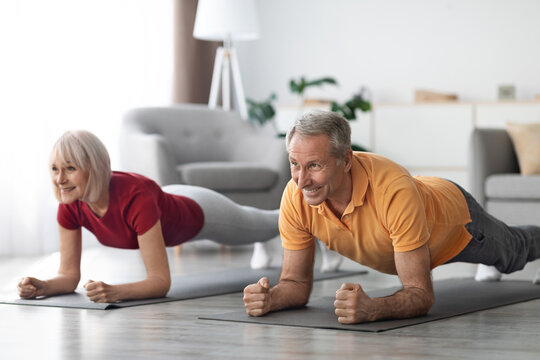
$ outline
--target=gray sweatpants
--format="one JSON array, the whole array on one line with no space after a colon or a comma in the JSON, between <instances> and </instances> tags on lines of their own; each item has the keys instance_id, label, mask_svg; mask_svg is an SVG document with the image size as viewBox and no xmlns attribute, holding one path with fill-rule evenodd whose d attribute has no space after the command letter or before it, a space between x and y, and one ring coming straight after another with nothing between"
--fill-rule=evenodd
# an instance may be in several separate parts
<instances>
[{"instance_id":1,"label":"gray sweatpants","mask_svg":"<svg viewBox=\"0 0 540 360\"><path fill-rule=\"evenodd\" d=\"M224 245L243 245L266 241L276 237L279 233L278 225L279 209L273 210L265 210L247 206L240 205L221 194L209 189L197 186L181 185L168 185L163 187L163 191L173 194L185 196L195 201L201 208L204 214L204 224L201 230L192 241L205 239L212 240Z\"/></svg>"}]
</instances>

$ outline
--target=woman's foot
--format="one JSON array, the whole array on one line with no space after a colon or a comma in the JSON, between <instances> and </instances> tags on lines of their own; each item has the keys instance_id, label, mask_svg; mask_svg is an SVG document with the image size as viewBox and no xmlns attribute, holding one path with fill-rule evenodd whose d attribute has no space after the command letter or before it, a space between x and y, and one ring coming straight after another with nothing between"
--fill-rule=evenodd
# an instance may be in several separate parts
<instances>
[{"instance_id":1,"label":"woman's foot","mask_svg":"<svg viewBox=\"0 0 540 360\"><path fill-rule=\"evenodd\" d=\"M477 271L475 276L475 280L478 281L499 281L501 278L502 274L494 267L481 264L478 264Z\"/></svg>"},{"instance_id":2,"label":"woman's foot","mask_svg":"<svg viewBox=\"0 0 540 360\"><path fill-rule=\"evenodd\" d=\"M252 257L250 263L250 267L253 269L265 269L269 267L271 262L272 258L270 254L268 242L256 242L254 246Z\"/></svg>"},{"instance_id":3,"label":"woman's foot","mask_svg":"<svg viewBox=\"0 0 540 360\"><path fill-rule=\"evenodd\" d=\"M533 280L533 284L540 284L540 269L538 269L535 276Z\"/></svg>"},{"instance_id":4,"label":"woman's foot","mask_svg":"<svg viewBox=\"0 0 540 360\"><path fill-rule=\"evenodd\" d=\"M322 242L318 241L320 246L322 258L322 262L320 270L322 273L329 272L334 272L338 271L343 259L342 255L338 253L328 249Z\"/></svg>"}]
</instances>

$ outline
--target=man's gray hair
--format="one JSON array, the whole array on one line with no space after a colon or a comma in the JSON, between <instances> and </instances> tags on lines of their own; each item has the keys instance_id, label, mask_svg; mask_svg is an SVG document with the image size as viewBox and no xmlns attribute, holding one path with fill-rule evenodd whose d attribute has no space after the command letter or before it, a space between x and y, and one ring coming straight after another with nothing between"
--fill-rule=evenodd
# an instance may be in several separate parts
<instances>
[{"instance_id":1,"label":"man's gray hair","mask_svg":"<svg viewBox=\"0 0 540 360\"><path fill-rule=\"evenodd\" d=\"M331 155L340 160L344 158L347 153L351 148L351 129L348 121L340 115L334 112L315 110L304 114L299 118L295 122L291 129L287 132L286 139L287 150L289 150L289 146L292 139L295 134L303 136L315 136L323 134L327 135L329 139L331 148Z\"/></svg>"}]
</instances>

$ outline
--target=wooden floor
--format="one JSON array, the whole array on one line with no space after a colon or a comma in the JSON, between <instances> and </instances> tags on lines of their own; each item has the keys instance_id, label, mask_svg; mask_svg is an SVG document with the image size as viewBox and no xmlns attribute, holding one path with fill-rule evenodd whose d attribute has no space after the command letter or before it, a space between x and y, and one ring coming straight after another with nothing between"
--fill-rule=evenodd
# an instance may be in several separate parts
<instances>
[{"instance_id":1,"label":"wooden floor","mask_svg":"<svg viewBox=\"0 0 540 360\"><path fill-rule=\"evenodd\" d=\"M347 359L351 358L374 359L540 359L540 300L532 301L380 333L369 333L199 320L198 316L239 310L243 308L242 293L104 311L9 305L0 305L0 359L250 359ZM171 272L181 274L243 266L249 264L250 248L230 250L203 244L198 246L186 246L177 258L170 252ZM144 272L137 251L97 248L88 250L83 257L83 282L90 278L111 282L115 275L124 276L128 273L135 278ZM4 292L12 290L19 276L33 274L49 274L56 269L58 258L54 256L33 258L0 259L0 289ZM343 281L358 281L368 290L398 285L397 278L370 271L369 275L316 282L311 297L332 296ZM436 269L433 274L435 279L474 275L474 266L466 264L454 264ZM530 280L535 269L528 268L512 277ZM343 267L347 269L358 269L359 265L346 261ZM276 252L276 264L280 263L279 245L274 243Z\"/></svg>"}]
</instances>

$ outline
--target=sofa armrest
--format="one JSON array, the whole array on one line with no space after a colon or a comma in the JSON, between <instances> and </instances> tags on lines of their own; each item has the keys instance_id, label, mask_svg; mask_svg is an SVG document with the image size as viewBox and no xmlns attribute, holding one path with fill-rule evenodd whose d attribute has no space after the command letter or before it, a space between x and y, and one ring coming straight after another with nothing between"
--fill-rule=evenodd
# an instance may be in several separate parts
<instances>
[{"instance_id":1,"label":"sofa armrest","mask_svg":"<svg viewBox=\"0 0 540 360\"><path fill-rule=\"evenodd\" d=\"M161 186L178 183L178 176L175 169L175 163L172 155L166 143L164 136L156 134L148 134L133 132L123 132L120 141L121 164L124 171L134 172L145 176L155 181Z\"/></svg>"},{"instance_id":2,"label":"sofa armrest","mask_svg":"<svg viewBox=\"0 0 540 360\"><path fill-rule=\"evenodd\" d=\"M493 174L514 173L520 172L514 148L511 140L506 130L502 129L475 128L472 133L470 147L469 170L471 193L481 205L485 206L485 184L487 177Z\"/></svg>"}]
</instances>

